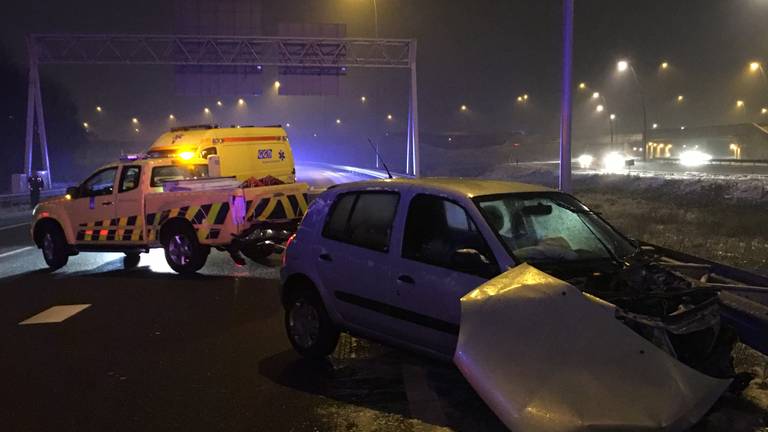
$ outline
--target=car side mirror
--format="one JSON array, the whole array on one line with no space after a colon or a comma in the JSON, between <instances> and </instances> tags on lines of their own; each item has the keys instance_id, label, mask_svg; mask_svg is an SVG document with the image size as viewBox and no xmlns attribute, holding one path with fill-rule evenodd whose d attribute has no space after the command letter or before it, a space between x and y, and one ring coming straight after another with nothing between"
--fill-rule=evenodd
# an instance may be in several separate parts
<instances>
[{"instance_id":1,"label":"car side mirror","mask_svg":"<svg viewBox=\"0 0 768 432\"><path fill-rule=\"evenodd\" d=\"M79 187L75 186L71 186L66 189L66 195L67 195L72 199L78 198L80 194L80 190Z\"/></svg>"},{"instance_id":2,"label":"car side mirror","mask_svg":"<svg viewBox=\"0 0 768 432\"><path fill-rule=\"evenodd\" d=\"M491 272L492 266L490 260L478 251L470 248L466 248L464 249L459 249L454 252L451 259L452 266L455 270L480 276L489 277Z\"/></svg>"}]
</instances>

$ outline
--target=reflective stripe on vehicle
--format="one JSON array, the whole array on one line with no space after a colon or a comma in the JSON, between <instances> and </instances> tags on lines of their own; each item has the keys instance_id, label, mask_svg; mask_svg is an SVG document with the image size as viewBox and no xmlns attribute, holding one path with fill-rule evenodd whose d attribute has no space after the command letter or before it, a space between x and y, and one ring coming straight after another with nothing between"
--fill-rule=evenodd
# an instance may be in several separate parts
<instances>
[{"instance_id":1,"label":"reflective stripe on vehicle","mask_svg":"<svg viewBox=\"0 0 768 432\"><path fill-rule=\"evenodd\" d=\"M263 198L257 202L251 201L247 202L246 221L255 221L293 219L302 217L305 213L307 208L307 198L306 194L288 194L290 195L276 196Z\"/></svg>"}]
</instances>

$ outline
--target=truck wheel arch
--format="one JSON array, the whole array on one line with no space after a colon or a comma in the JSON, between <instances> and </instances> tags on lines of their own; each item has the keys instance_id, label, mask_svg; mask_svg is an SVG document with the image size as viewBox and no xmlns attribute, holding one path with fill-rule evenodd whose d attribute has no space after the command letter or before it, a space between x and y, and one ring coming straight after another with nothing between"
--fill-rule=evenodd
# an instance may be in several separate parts
<instances>
[{"instance_id":1,"label":"truck wheel arch","mask_svg":"<svg viewBox=\"0 0 768 432\"><path fill-rule=\"evenodd\" d=\"M307 276L301 273L297 273L289 276L283 285L281 291L281 301L284 307L288 305L294 293L305 290L314 292L321 298L319 290L311 279Z\"/></svg>"}]
</instances>

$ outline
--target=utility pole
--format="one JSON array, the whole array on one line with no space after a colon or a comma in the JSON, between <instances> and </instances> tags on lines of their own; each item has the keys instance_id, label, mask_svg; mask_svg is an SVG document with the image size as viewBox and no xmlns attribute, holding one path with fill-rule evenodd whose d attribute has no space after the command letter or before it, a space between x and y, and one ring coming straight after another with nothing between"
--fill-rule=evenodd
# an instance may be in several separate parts
<instances>
[{"instance_id":1,"label":"utility pole","mask_svg":"<svg viewBox=\"0 0 768 432\"><path fill-rule=\"evenodd\" d=\"M560 132L560 168L559 189L564 192L570 192L572 188L571 185L572 163L571 148L572 112L572 74L573 52L574 10L574 0L563 0L563 54L562 77L561 119Z\"/></svg>"}]
</instances>

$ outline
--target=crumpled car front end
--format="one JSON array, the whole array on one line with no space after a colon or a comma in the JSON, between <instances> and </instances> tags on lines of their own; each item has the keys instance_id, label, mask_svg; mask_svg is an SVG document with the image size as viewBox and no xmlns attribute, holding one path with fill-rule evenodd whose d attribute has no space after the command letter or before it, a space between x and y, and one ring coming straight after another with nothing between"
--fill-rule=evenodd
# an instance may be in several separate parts
<instances>
[{"instance_id":1,"label":"crumpled car front end","mask_svg":"<svg viewBox=\"0 0 768 432\"><path fill-rule=\"evenodd\" d=\"M729 358L733 341L720 328L716 297L703 291L686 290L683 283L679 288L668 289L672 280L657 280L664 288L656 288L648 277L665 279L667 273L646 268L612 275L601 282L599 272L587 278L560 279L527 264L522 264L487 282L463 297L460 332L454 361L470 383L502 421L513 431L650 430L684 430L698 421L730 385L726 366L709 369L714 357Z\"/></svg>"}]
</instances>

